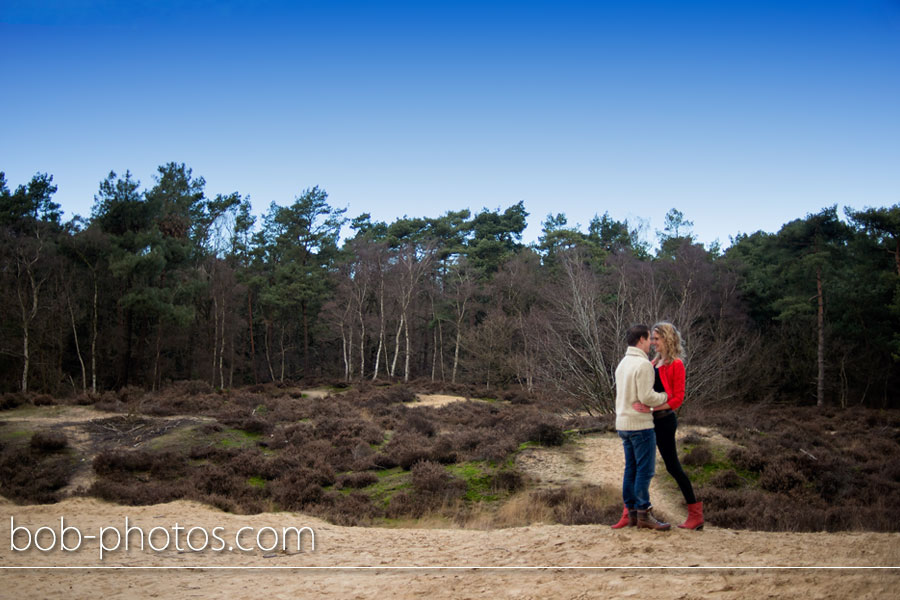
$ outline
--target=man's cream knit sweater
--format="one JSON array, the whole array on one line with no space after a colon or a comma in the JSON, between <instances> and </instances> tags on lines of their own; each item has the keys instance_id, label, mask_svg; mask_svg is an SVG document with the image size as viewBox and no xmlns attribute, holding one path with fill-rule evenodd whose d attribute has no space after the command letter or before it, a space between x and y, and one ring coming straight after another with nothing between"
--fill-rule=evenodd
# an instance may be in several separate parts
<instances>
[{"instance_id":1,"label":"man's cream knit sweater","mask_svg":"<svg viewBox=\"0 0 900 600\"><path fill-rule=\"evenodd\" d=\"M615 371L616 386L616 429L624 431L634 431L654 428L652 413L641 413L632 409L632 405L636 400L650 407L659 406L667 401L666 392L653 392L654 378L654 370L646 353L637 347L629 346L624 357L620 362Z\"/></svg>"}]
</instances>

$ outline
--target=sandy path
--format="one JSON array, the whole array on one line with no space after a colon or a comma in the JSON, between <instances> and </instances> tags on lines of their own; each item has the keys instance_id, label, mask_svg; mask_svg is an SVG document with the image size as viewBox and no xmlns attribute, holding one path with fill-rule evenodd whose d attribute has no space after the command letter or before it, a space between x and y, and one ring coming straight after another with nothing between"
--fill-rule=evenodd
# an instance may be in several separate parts
<instances>
[{"instance_id":1,"label":"sandy path","mask_svg":"<svg viewBox=\"0 0 900 600\"><path fill-rule=\"evenodd\" d=\"M519 454L516 460L517 467L543 485L560 486L574 484L593 484L617 491L621 489L624 466L623 452L620 440L616 434L595 434L581 438L571 447L561 449L547 448L534 448L526 450ZM656 517L677 524L683 522L687 513L681 493L666 473L663 461L657 452L656 475L652 481L650 491ZM679 439L691 432L709 438L717 443L728 444L728 440L715 438L716 433L686 427L678 432Z\"/></svg>"},{"instance_id":2,"label":"sandy path","mask_svg":"<svg viewBox=\"0 0 900 600\"><path fill-rule=\"evenodd\" d=\"M841 534L740 532L722 529L699 532L674 531L661 533L633 529L614 531L605 526L536 526L485 531L352 528L334 526L317 519L287 512L246 516L226 514L189 501L142 507L121 507L86 498L73 498L56 505L17 506L0 502L0 566L57 566L342 567L336 570L130 570L96 571L0 570L5 585L16 590L16 598L130 598L135 597L232 598L291 597L312 593L327 598L419 597L423 595L444 598L570 598L646 597L688 599L709 596L728 599L754 597L893 598L900 580L900 570L738 570L726 567L783 567L816 566L845 567L900 566L900 534L845 533ZM112 552L100 563L96 540L75 552L10 551L10 516L17 526L58 528L60 516L86 534L96 533L101 526L123 528L125 518L147 531L154 527L224 527L223 538L230 539L242 527L311 527L315 533L315 551L305 537L302 552L192 552L136 550ZM717 567L704 570L620 569L582 569L508 570L528 566L573 567ZM388 570L384 567L427 567L423 569ZM381 567L375 570L352 570L351 566ZM508 569L472 570L476 566ZM464 567L458 571L432 567ZM252 535L243 542L252 545Z\"/></svg>"},{"instance_id":3,"label":"sandy path","mask_svg":"<svg viewBox=\"0 0 900 600\"><path fill-rule=\"evenodd\" d=\"M457 402L465 402L468 398L458 396L439 394L417 394L417 402L411 403L407 405L411 408L420 407L428 407L437 408Z\"/></svg>"}]
</instances>

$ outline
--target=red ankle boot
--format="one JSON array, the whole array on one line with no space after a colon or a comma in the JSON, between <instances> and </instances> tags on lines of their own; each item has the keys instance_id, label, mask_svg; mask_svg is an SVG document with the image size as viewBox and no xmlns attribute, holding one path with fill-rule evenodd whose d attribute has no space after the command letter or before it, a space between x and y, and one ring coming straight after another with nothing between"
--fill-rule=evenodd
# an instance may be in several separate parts
<instances>
[{"instance_id":1,"label":"red ankle boot","mask_svg":"<svg viewBox=\"0 0 900 600\"><path fill-rule=\"evenodd\" d=\"M617 529L636 525L636 514L634 510L630 510L625 506L621 517L619 521L610 528Z\"/></svg>"},{"instance_id":2,"label":"red ankle boot","mask_svg":"<svg viewBox=\"0 0 900 600\"><path fill-rule=\"evenodd\" d=\"M688 504L688 518L684 523L678 526L679 528L683 528L695 530L702 530L704 523L702 502L697 502L692 504Z\"/></svg>"}]
</instances>

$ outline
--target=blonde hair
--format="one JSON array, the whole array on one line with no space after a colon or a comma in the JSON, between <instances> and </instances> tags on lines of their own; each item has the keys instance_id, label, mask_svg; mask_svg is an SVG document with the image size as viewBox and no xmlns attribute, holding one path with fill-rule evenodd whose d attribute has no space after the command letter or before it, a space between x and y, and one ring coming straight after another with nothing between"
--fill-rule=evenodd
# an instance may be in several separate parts
<instances>
[{"instance_id":1,"label":"blonde hair","mask_svg":"<svg viewBox=\"0 0 900 600\"><path fill-rule=\"evenodd\" d=\"M660 353L666 365L677 359L683 358L684 354L683 344L681 334L673 324L665 321L660 321L651 327L651 331L656 333L664 342L666 354Z\"/></svg>"}]
</instances>

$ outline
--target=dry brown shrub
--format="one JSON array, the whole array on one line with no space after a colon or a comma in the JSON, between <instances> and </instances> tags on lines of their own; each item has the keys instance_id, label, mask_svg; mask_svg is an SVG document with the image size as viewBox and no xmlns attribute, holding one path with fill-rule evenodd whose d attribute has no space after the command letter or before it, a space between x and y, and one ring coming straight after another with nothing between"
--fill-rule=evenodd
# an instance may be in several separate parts
<instances>
[{"instance_id":1,"label":"dry brown shrub","mask_svg":"<svg viewBox=\"0 0 900 600\"><path fill-rule=\"evenodd\" d=\"M430 461L419 461L411 467L411 475L412 485L418 496L425 496L429 498L444 501L462 496L466 490L466 482L452 475L440 464Z\"/></svg>"},{"instance_id":2,"label":"dry brown shrub","mask_svg":"<svg viewBox=\"0 0 900 600\"><path fill-rule=\"evenodd\" d=\"M107 479L99 479L93 483L88 493L93 496L109 501L127 505L148 505L168 502L186 497L191 490L190 486L186 481L166 482L150 481L146 482L126 481Z\"/></svg>"},{"instance_id":3,"label":"dry brown shrub","mask_svg":"<svg viewBox=\"0 0 900 600\"><path fill-rule=\"evenodd\" d=\"M739 469L757 473L762 472L768 461L758 450L736 446L729 449L727 453L728 459Z\"/></svg>"},{"instance_id":4,"label":"dry brown shrub","mask_svg":"<svg viewBox=\"0 0 900 600\"><path fill-rule=\"evenodd\" d=\"M47 394L35 394L31 400L34 406L51 406L56 404L56 400L51 396Z\"/></svg>"},{"instance_id":5,"label":"dry brown shrub","mask_svg":"<svg viewBox=\"0 0 900 600\"><path fill-rule=\"evenodd\" d=\"M509 493L518 491L525 487L526 481L524 476L516 470L501 470L494 474L491 483L491 488L494 493Z\"/></svg>"},{"instance_id":6,"label":"dry brown shrub","mask_svg":"<svg viewBox=\"0 0 900 600\"><path fill-rule=\"evenodd\" d=\"M713 458L712 451L705 445L698 445L693 448L682 458L682 462L686 465L693 466L703 466L712 462Z\"/></svg>"},{"instance_id":7,"label":"dry brown shrub","mask_svg":"<svg viewBox=\"0 0 900 600\"><path fill-rule=\"evenodd\" d=\"M44 452L32 449L29 444L24 446L7 447L0 450L0 489L5 497L18 502L51 503L59 501L59 490L67 485L76 468L76 460L65 454Z\"/></svg>"},{"instance_id":8,"label":"dry brown shrub","mask_svg":"<svg viewBox=\"0 0 900 600\"><path fill-rule=\"evenodd\" d=\"M358 472L339 475L334 486L338 489L349 488L359 489L364 488L377 482L378 480L378 476L370 472Z\"/></svg>"},{"instance_id":9,"label":"dry brown shrub","mask_svg":"<svg viewBox=\"0 0 900 600\"><path fill-rule=\"evenodd\" d=\"M584 486L573 486L533 491L516 495L497 511L496 523L501 526L529 525L536 522L555 523L575 525L581 524L614 523L622 513L621 500L617 491L605 489L598 486L588 485Z\"/></svg>"},{"instance_id":10,"label":"dry brown shrub","mask_svg":"<svg viewBox=\"0 0 900 600\"><path fill-rule=\"evenodd\" d=\"M436 439L429 454L429 459L440 464L452 464L458 462L459 458L459 454L454 447L453 438L446 435L442 435Z\"/></svg>"},{"instance_id":11,"label":"dry brown shrub","mask_svg":"<svg viewBox=\"0 0 900 600\"><path fill-rule=\"evenodd\" d=\"M35 451L47 453L57 452L65 449L68 445L68 441L64 432L60 431L38 431L31 436L30 443L30 447Z\"/></svg>"},{"instance_id":12,"label":"dry brown shrub","mask_svg":"<svg viewBox=\"0 0 900 600\"><path fill-rule=\"evenodd\" d=\"M368 496L357 492L352 492L347 495L332 492L324 495L317 504L309 506L305 509L312 514L327 519L331 522L343 526L356 526L368 524L378 513Z\"/></svg>"},{"instance_id":13,"label":"dry brown shrub","mask_svg":"<svg viewBox=\"0 0 900 600\"><path fill-rule=\"evenodd\" d=\"M767 465L760 476L759 483L760 487L764 490L772 492L789 492L807 482L802 473L798 470L794 462L789 459L782 457L778 457Z\"/></svg>"},{"instance_id":14,"label":"dry brown shrub","mask_svg":"<svg viewBox=\"0 0 900 600\"><path fill-rule=\"evenodd\" d=\"M17 408L27 403L28 399L27 395L20 392L10 392L0 395L0 410L9 410Z\"/></svg>"},{"instance_id":15,"label":"dry brown shrub","mask_svg":"<svg viewBox=\"0 0 900 600\"><path fill-rule=\"evenodd\" d=\"M390 463L400 466L407 471L417 462L428 459L430 455L431 445L427 437L417 433L405 431L393 436L386 446L381 454L388 458L384 462L380 457L376 457L376 464L383 465Z\"/></svg>"},{"instance_id":16,"label":"dry brown shrub","mask_svg":"<svg viewBox=\"0 0 900 600\"><path fill-rule=\"evenodd\" d=\"M433 437L437 431L437 427L434 421L426 416L424 410L408 411L403 424L403 428L412 431L419 433L428 437Z\"/></svg>"},{"instance_id":17,"label":"dry brown shrub","mask_svg":"<svg viewBox=\"0 0 900 600\"><path fill-rule=\"evenodd\" d=\"M720 488L732 489L740 487L745 484L744 480L737 472L732 469L726 469L718 472L710 478L709 485Z\"/></svg>"},{"instance_id":18,"label":"dry brown shrub","mask_svg":"<svg viewBox=\"0 0 900 600\"><path fill-rule=\"evenodd\" d=\"M417 398L414 392L408 386L401 384L397 384L377 391L372 398L379 403L391 404L398 403L406 403L415 402Z\"/></svg>"}]
</instances>

